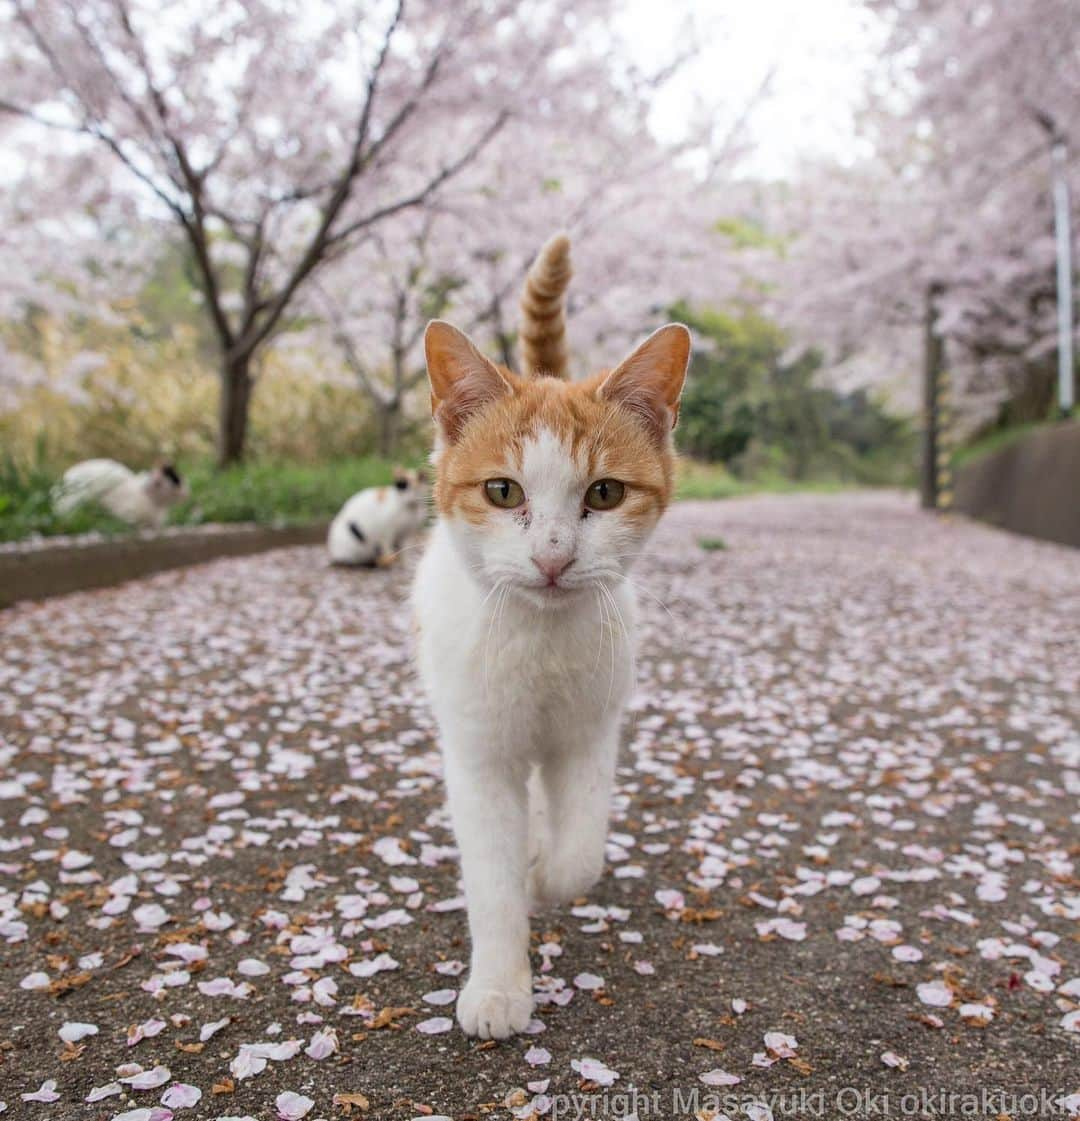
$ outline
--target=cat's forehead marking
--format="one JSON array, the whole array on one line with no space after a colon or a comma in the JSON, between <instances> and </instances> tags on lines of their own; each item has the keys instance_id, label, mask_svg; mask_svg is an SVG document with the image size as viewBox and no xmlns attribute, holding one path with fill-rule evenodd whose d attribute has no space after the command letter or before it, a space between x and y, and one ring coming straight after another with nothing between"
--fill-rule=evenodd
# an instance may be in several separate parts
<instances>
[{"instance_id":1,"label":"cat's forehead marking","mask_svg":"<svg viewBox=\"0 0 1080 1121\"><path fill-rule=\"evenodd\" d=\"M523 440L521 447L521 464L523 474L532 487L537 484L558 489L570 488L577 484L585 468L581 460L580 448L575 448L574 441L544 425Z\"/></svg>"}]
</instances>

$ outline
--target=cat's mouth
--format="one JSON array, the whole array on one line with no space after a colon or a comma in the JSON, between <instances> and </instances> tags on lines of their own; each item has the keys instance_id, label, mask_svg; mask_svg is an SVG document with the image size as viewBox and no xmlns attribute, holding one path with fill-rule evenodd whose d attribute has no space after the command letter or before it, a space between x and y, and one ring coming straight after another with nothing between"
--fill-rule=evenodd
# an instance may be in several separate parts
<instances>
[{"instance_id":1,"label":"cat's mouth","mask_svg":"<svg viewBox=\"0 0 1080 1121\"><path fill-rule=\"evenodd\" d=\"M576 597L583 589L580 585L574 585L558 582L548 583L521 583L517 585L518 592L534 603L544 606L552 606L569 601Z\"/></svg>"}]
</instances>

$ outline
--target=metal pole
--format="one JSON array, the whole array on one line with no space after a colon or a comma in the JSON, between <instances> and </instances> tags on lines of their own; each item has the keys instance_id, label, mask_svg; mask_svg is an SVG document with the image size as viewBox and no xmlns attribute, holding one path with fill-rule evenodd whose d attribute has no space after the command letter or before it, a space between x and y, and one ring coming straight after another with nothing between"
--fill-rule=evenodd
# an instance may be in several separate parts
<instances>
[{"instance_id":1,"label":"metal pole","mask_svg":"<svg viewBox=\"0 0 1080 1121\"><path fill-rule=\"evenodd\" d=\"M1065 139L1059 135L1054 140L1052 150L1054 173L1054 194L1057 273L1058 369L1058 400L1061 413L1069 416L1075 404L1075 378L1073 348L1073 307L1069 188L1067 178L1067 153Z\"/></svg>"}]
</instances>

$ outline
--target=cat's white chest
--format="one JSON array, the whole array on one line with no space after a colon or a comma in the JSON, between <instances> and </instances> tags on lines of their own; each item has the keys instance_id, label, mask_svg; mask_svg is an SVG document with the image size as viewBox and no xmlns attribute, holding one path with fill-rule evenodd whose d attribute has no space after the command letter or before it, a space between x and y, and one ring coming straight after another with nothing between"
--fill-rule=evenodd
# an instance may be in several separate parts
<instances>
[{"instance_id":1,"label":"cat's white chest","mask_svg":"<svg viewBox=\"0 0 1080 1121\"><path fill-rule=\"evenodd\" d=\"M490 729L500 730L525 753L534 754L540 739L552 728L572 721L582 725L603 723L618 714L630 689L633 667L634 600L628 586L616 589L612 603L591 592L577 596L569 608L542 610L514 599L511 593L485 592L470 579L444 530L436 527L419 569L413 596L419 630L419 664L426 691L440 721L473 719Z\"/></svg>"}]
</instances>

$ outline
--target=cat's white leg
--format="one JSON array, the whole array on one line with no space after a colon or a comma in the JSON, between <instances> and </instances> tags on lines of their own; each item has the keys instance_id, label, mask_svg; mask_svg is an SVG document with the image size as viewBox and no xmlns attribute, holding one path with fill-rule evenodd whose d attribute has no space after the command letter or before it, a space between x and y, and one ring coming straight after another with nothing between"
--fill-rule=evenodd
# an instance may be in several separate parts
<instances>
[{"instance_id":1,"label":"cat's white leg","mask_svg":"<svg viewBox=\"0 0 1080 1121\"><path fill-rule=\"evenodd\" d=\"M530 905L537 907L557 905L579 896L595 883L602 873L615 767L619 741L618 721L609 721L590 736L574 737L547 756L539 769L543 795L541 811L533 816L534 827L542 834L533 839L528 885Z\"/></svg>"},{"instance_id":2,"label":"cat's white leg","mask_svg":"<svg viewBox=\"0 0 1080 1121\"><path fill-rule=\"evenodd\" d=\"M472 948L470 976L457 1001L458 1020L466 1034L487 1039L503 1039L527 1026L533 1009L531 970L528 955L529 928L526 895L527 831L526 767L521 761L474 757L478 746L473 742L457 752L451 744L444 749L449 805L462 863Z\"/></svg>"}]
</instances>

